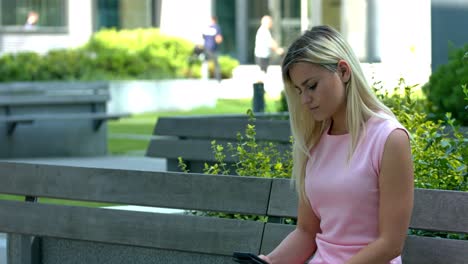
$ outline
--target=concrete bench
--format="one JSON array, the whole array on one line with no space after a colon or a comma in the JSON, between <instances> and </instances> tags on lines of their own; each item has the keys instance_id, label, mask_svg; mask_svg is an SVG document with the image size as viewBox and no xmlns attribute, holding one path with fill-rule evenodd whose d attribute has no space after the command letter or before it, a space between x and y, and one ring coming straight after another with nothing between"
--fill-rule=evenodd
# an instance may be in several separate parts
<instances>
[{"instance_id":1,"label":"concrete bench","mask_svg":"<svg viewBox=\"0 0 468 264\"><path fill-rule=\"evenodd\" d=\"M233 251L268 252L277 245L295 226L287 224L211 217L189 214L165 214L149 212L134 212L93 207L84 207L34 202L36 197L42 197L130 205L175 208L191 210L266 216L273 218L296 218L297 197L288 180L237 176L225 176L172 172L153 172L137 170L109 169L8 162L0 162L0 193L26 196L28 201L0 200L0 232L8 232L8 263L89 263L233 263L230 256ZM415 206L410 228L428 230L468 233L468 193L462 192L417 189L415 195ZM427 237L408 236L403 255L404 263L413 264L458 264L465 263L468 258L468 240L457 240Z\"/></svg>"},{"instance_id":2,"label":"concrete bench","mask_svg":"<svg viewBox=\"0 0 468 264\"><path fill-rule=\"evenodd\" d=\"M0 84L0 130L6 131L0 138L0 144L5 147L0 150L0 158L48 157L53 156L90 156L107 154L107 129L104 123L108 120L113 120L129 116L127 113L115 114L107 114L105 105L110 98L107 82L23 82L15 83Z\"/></svg>"}]
</instances>

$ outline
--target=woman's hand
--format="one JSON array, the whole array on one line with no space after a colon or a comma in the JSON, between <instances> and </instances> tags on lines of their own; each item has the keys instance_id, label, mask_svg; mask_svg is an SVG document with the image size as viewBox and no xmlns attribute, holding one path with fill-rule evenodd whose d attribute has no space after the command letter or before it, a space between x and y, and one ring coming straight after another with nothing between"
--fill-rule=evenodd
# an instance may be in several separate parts
<instances>
[{"instance_id":1,"label":"woman's hand","mask_svg":"<svg viewBox=\"0 0 468 264\"><path fill-rule=\"evenodd\" d=\"M270 264L272 264L272 262L267 256L263 255L259 255L258 257Z\"/></svg>"}]
</instances>

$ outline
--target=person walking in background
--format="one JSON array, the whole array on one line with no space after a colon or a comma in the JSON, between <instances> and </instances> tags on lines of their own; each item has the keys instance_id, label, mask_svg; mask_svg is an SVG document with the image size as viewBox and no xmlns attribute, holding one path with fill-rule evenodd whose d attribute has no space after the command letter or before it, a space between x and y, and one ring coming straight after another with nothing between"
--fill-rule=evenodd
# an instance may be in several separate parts
<instances>
[{"instance_id":1,"label":"person walking in background","mask_svg":"<svg viewBox=\"0 0 468 264\"><path fill-rule=\"evenodd\" d=\"M210 21L209 25L203 30L204 49L205 57L206 62L213 61L214 65L214 72L215 78L219 81L221 81L221 71L218 59L218 46L223 42L223 38L220 26L217 23L217 18L213 16Z\"/></svg>"},{"instance_id":2,"label":"person walking in background","mask_svg":"<svg viewBox=\"0 0 468 264\"><path fill-rule=\"evenodd\" d=\"M273 38L271 34L270 29L272 28L273 22L271 16L266 15L261 18L261 24L256 33L255 42L255 47L254 51L255 59L256 64L260 67L260 70L265 74L269 65L272 54L272 52L276 52L277 54L281 55L284 51Z\"/></svg>"},{"instance_id":3,"label":"person walking in background","mask_svg":"<svg viewBox=\"0 0 468 264\"><path fill-rule=\"evenodd\" d=\"M29 12L28 13L27 18L25 23L24 26L25 29L30 30L35 29L39 20L39 14L35 11L31 11Z\"/></svg>"},{"instance_id":4,"label":"person walking in background","mask_svg":"<svg viewBox=\"0 0 468 264\"><path fill-rule=\"evenodd\" d=\"M297 226L269 255L259 255L269 263L297 263L322 264L326 263L345 264L372 263L401 264L401 256L413 208L414 190L413 165L408 131L398 121L389 108L379 101L368 84L355 54L339 32L328 26L317 26L307 31L290 46L282 63L282 72L290 115L290 122L293 139L293 170L292 175L299 197Z\"/></svg>"}]
</instances>

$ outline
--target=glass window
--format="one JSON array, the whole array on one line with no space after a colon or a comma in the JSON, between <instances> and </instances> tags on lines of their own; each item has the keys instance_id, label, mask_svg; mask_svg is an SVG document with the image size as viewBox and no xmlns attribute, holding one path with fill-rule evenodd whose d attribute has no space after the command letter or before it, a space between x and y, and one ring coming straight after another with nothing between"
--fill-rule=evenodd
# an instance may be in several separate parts
<instances>
[{"instance_id":1,"label":"glass window","mask_svg":"<svg viewBox=\"0 0 468 264\"><path fill-rule=\"evenodd\" d=\"M97 30L104 28L128 29L137 28L144 28L156 26L157 22L156 13L158 6L158 1L152 0L97 0L97 24L96 26Z\"/></svg>"},{"instance_id":2,"label":"glass window","mask_svg":"<svg viewBox=\"0 0 468 264\"><path fill-rule=\"evenodd\" d=\"M67 27L66 10L66 0L20 0L16 1L6 0L0 0L0 6L1 10L0 15L0 22L2 26L7 28L10 27L21 29L21 28L25 29L36 28L39 30L43 28L58 28L63 29Z\"/></svg>"}]
</instances>

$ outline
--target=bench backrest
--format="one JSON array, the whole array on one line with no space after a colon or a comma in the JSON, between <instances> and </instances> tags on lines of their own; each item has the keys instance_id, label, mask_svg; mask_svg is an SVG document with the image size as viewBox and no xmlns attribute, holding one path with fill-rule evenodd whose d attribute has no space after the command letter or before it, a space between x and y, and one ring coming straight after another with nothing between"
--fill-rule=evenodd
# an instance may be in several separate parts
<instances>
[{"instance_id":1,"label":"bench backrest","mask_svg":"<svg viewBox=\"0 0 468 264\"><path fill-rule=\"evenodd\" d=\"M185 258L211 258L212 263L230 263L230 256L233 251L268 252L277 245L295 226L285 224L178 214L168 214L144 212L132 212L99 208L0 200L0 232L40 236L46 242L42 253L43 259L61 256L65 258L86 257L88 263L99 263L103 255L122 251L124 246L143 247L157 255L167 257L166 263L191 263ZM129 205L175 208L191 210L296 218L297 197L290 185L289 180L234 176L220 176L171 172L150 172L146 171L88 168L64 166L0 162L0 193L7 194ZM468 233L468 193L462 192L417 189L415 195L415 207L411 223L411 228L429 230ZM403 256L405 263L463 263L468 257L468 240L456 240L409 236ZM87 251L91 247L83 241L96 244L101 249L98 256L87 255ZM128 254L124 258L134 261L136 257ZM70 241L78 241L70 251ZM171 252L169 256L162 254L161 250ZM54 242L53 238L65 239L65 241ZM145 263L154 263L152 259Z\"/></svg>"},{"instance_id":2,"label":"bench backrest","mask_svg":"<svg viewBox=\"0 0 468 264\"><path fill-rule=\"evenodd\" d=\"M0 84L0 131L4 132L0 138L0 158L64 157L69 156L94 156L107 154L107 126L100 121L105 119L107 102L110 98L107 82L19 82L17 83L6 83Z\"/></svg>"},{"instance_id":3,"label":"bench backrest","mask_svg":"<svg viewBox=\"0 0 468 264\"><path fill-rule=\"evenodd\" d=\"M106 103L110 97L107 82L18 82L16 83L6 83L0 84L0 107L23 107L30 106L67 104L92 103Z\"/></svg>"},{"instance_id":4,"label":"bench backrest","mask_svg":"<svg viewBox=\"0 0 468 264\"><path fill-rule=\"evenodd\" d=\"M215 157L212 148L211 142L215 139L217 144L237 143L237 133L239 132L244 135L247 124L251 124L246 115L222 115L224 116L174 117L163 117L159 118L153 133L155 136L151 141L146 154L147 156L152 157L167 158L167 169L170 171L181 171L178 167L178 158L181 156L191 172L202 172L205 163L211 163L215 161ZM285 120L286 114L277 114L275 115L258 115L254 123L256 131L256 140L260 142L265 141L276 143L280 151L290 150L290 136L289 121ZM236 159L228 155L225 161L229 164L235 163Z\"/></svg>"}]
</instances>

